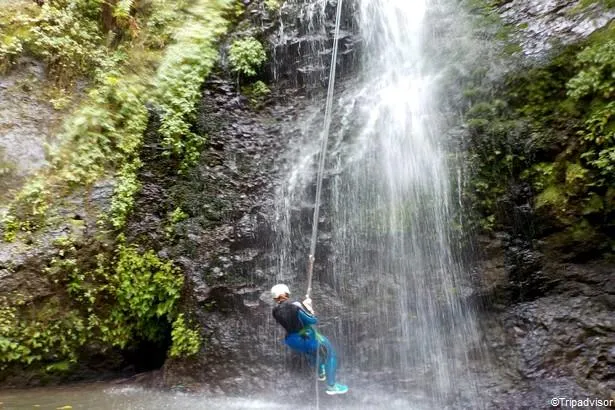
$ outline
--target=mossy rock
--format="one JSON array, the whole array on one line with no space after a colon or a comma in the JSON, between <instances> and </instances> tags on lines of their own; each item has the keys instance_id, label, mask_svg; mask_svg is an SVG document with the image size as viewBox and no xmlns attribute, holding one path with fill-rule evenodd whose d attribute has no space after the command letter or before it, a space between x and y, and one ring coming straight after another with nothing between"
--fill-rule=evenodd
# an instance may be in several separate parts
<instances>
[{"instance_id":1,"label":"mossy rock","mask_svg":"<svg viewBox=\"0 0 615 410\"><path fill-rule=\"evenodd\" d=\"M553 234L544 239L544 245L545 253L555 257L561 257L566 260L575 261L581 261L591 259L610 249L610 242L608 237L597 229L586 219L582 219L564 230Z\"/></svg>"}]
</instances>

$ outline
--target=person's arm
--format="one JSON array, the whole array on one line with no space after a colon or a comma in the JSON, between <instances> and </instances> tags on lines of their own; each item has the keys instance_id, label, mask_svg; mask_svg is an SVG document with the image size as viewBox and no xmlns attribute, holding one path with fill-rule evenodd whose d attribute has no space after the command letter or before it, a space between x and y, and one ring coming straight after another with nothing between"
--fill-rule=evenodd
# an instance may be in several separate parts
<instances>
[{"instance_id":1,"label":"person's arm","mask_svg":"<svg viewBox=\"0 0 615 410\"><path fill-rule=\"evenodd\" d=\"M313 325L317 324L318 320L317 320L316 316L310 314L303 309L301 308L299 309L298 310L298 317L301 322L304 326Z\"/></svg>"}]
</instances>

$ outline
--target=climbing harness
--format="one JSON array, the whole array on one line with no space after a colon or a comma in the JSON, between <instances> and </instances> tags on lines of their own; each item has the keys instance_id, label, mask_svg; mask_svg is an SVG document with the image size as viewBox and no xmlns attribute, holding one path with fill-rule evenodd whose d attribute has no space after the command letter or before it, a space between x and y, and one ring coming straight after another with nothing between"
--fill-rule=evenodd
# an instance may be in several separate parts
<instances>
[{"instance_id":1,"label":"climbing harness","mask_svg":"<svg viewBox=\"0 0 615 410\"><path fill-rule=\"evenodd\" d=\"M310 250L308 266L308 282L306 298L309 298L312 290L312 284L313 270L318 230L319 212L326 154L331 122L333 97L335 84L336 65L342 6L343 0L338 0L337 5L332 55L325 112L323 131L321 142L315 199Z\"/></svg>"},{"instance_id":2,"label":"climbing harness","mask_svg":"<svg viewBox=\"0 0 615 410\"><path fill-rule=\"evenodd\" d=\"M334 35L332 54L325 111L323 131L321 142L315 199L310 250L308 266L308 284L305 298L309 298L312 290L312 282L317 238L322 185L327 148L331 121L333 96L335 84L336 65L341 16L342 6L343 0L337 0L337 4ZM320 363L320 341L317 336L316 363L315 381L316 403L316 409L319 409L319 397L318 382Z\"/></svg>"}]
</instances>

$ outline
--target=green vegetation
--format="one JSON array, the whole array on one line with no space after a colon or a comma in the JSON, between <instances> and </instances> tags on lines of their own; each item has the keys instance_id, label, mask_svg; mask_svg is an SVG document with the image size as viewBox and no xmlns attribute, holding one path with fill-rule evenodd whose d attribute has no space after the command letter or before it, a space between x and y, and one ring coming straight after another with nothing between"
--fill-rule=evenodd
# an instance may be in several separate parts
<instances>
[{"instance_id":1,"label":"green vegetation","mask_svg":"<svg viewBox=\"0 0 615 410\"><path fill-rule=\"evenodd\" d=\"M180 314L173 323L173 328L171 333L172 337L172 345L169 354L170 357L185 357L194 355L200 350L200 336L198 332L187 327L185 321L183 314Z\"/></svg>"},{"instance_id":2,"label":"green vegetation","mask_svg":"<svg viewBox=\"0 0 615 410\"><path fill-rule=\"evenodd\" d=\"M275 12L279 10L281 6L280 1L278 0L265 0L264 3L266 9L271 12Z\"/></svg>"},{"instance_id":3,"label":"green vegetation","mask_svg":"<svg viewBox=\"0 0 615 410\"><path fill-rule=\"evenodd\" d=\"M0 299L0 369L12 363L52 365L56 363L74 364L78 360L80 348L89 344L108 348L114 346L122 348L128 347L140 340L158 341L165 337L162 321L173 325L172 335L173 341L169 353L174 357L194 354L200 346L200 337L198 332L187 327L183 314L179 313L178 303L183 285L183 276L170 262L160 260L153 251L140 252L136 247L125 245L121 240L112 259L108 260L104 254L99 254L90 261L79 253L69 237L64 237L56 240L57 256L51 261L46 273L49 279L60 286L64 286L69 299L64 301L55 296L36 308L17 297L13 300Z\"/></svg>"},{"instance_id":4,"label":"green vegetation","mask_svg":"<svg viewBox=\"0 0 615 410\"><path fill-rule=\"evenodd\" d=\"M229 49L229 63L232 71L237 73L238 86L241 78L249 78L257 75L259 69L267 59L266 53L262 44L256 39L251 37L234 40ZM241 87L242 93L247 96L250 101L252 106L257 109L261 106L265 99L270 94L270 90L264 82L259 80L248 85ZM266 2L266 7L275 6L272 4L268 6Z\"/></svg>"},{"instance_id":5,"label":"green vegetation","mask_svg":"<svg viewBox=\"0 0 615 410\"><path fill-rule=\"evenodd\" d=\"M175 226L179 223L187 219L190 216L179 207L178 207L168 214L167 218L167 222L165 227L165 231L167 238L172 237L175 230Z\"/></svg>"},{"instance_id":6,"label":"green vegetation","mask_svg":"<svg viewBox=\"0 0 615 410\"><path fill-rule=\"evenodd\" d=\"M97 67L97 62L105 57L104 49L100 47L103 34L97 22L100 8L93 8L85 1L58 1L53 3L48 2L41 8L41 12L32 23L30 37L24 46L45 62L49 74L60 84L68 84L78 76L86 76Z\"/></svg>"},{"instance_id":7,"label":"green vegetation","mask_svg":"<svg viewBox=\"0 0 615 410\"><path fill-rule=\"evenodd\" d=\"M166 318L170 323L175 311L183 283L183 277L171 263L159 260L152 250L141 254L135 247L120 245L118 249L117 259L114 268L114 274L105 277L105 271L99 267L98 272L106 279L109 295L114 300L110 307L110 312L107 318L100 321L103 340L123 348L136 335L147 340L156 340L162 337L158 322L158 318Z\"/></svg>"},{"instance_id":8,"label":"green vegetation","mask_svg":"<svg viewBox=\"0 0 615 410\"><path fill-rule=\"evenodd\" d=\"M615 25L611 30L612 37L608 37L602 42L591 44L585 48L578 54L575 66L579 71L568 83L568 95L576 104L583 105L589 102L584 118L584 125L577 133L583 140L585 147L582 158L587 165L597 171L601 177L594 183L601 187L612 183L615 170L615 78L613 74L615 70Z\"/></svg>"},{"instance_id":9,"label":"green vegetation","mask_svg":"<svg viewBox=\"0 0 615 410\"><path fill-rule=\"evenodd\" d=\"M599 4L605 7L610 8L614 8L615 6L615 0L581 0L580 5L582 7L587 7L592 5Z\"/></svg>"},{"instance_id":10,"label":"green vegetation","mask_svg":"<svg viewBox=\"0 0 615 410\"><path fill-rule=\"evenodd\" d=\"M20 231L30 232L42 226L49 195L42 195L34 201L39 204L39 209L30 209L34 191L61 197L68 189L89 186L104 175L115 172L117 184L109 219L114 229L121 229L132 208L133 197L139 188L137 176L140 166L139 153L148 119L147 102L159 107L162 116L160 131L166 153L180 159L183 170L197 160L204 137L193 132L191 126L202 83L217 60L216 40L227 30L227 23L223 16L227 7L224 1L195 0L185 13L175 2L152 0L135 15L133 1L119 1L113 11L110 27L127 35L116 35L110 42L100 29L105 16L103 3L95 0L64 0L42 7L39 15L32 19L21 18L29 35L25 49L47 62L50 75L60 84L68 83L80 76L91 76L91 92L66 123L59 146L50 153L52 166L14 199L4 220L4 240L13 240ZM180 29L173 27L174 21L184 21ZM161 51L171 39L175 43ZM135 31L134 25L145 28Z\"/></svg>"},{"instance_id":11,"label":"green vegetation","mask_svg":"<svg viewBox=\"0 0 615 410\"><path fill-rule=\"evenodd\" d=\"M266 98L270 95L271 91L267 85L259 80L251 84L243 87L242 88L242 93L247 96L251 103L253 107L257 108L264 102Z\"/></svg>"},{"instance_id":12,"label":"green vegetation","mask_svg":"<svg viewBox=\"0 0 615 410\"><path fill-rule=\"evenodd\" d=\"M171 335L172 341L168 354L172 357L193 356L200 348L200 334L180 309L183 276L171 261L161 260L154 252L126 242L121 234L134 205L134 198L140 187L138 174L142 164L140 153L152 110L160 115L161 146L165 154L177 160L179 170L184 170L197 160L205 137L196 133L192 127L203 83L218 60L217 42L229 27L226 17L238 3L224 0L122 0L111 3L98 0L53 0L40 7L30 1L0 6L0 70L9 71L23 54L43 61L59 96L53 104L62 107L75 100L75 83L85 81L88 91L78 98L79 104L69 116L58 138L61 142L49 152L50 165L27 183L11 202L2 220L4 241L34 241L34 234L43 228L53 229L58 218L56 209L69 194L86 192L101 179L113 178L115 186L109 212L99 222L98 243L77 243L68 235L53 242L58 252L41 275L60 290L53 295L33 302L27 296L11 295L0 300L0 370L24 365L50 372L70 371L84 350L93 349L102 353L114 347L122 349L133 347L141 341L159 341ZM178 207L168 215L170 224L177 224L188 216Z\"/></svg>"},{"instance_id":13,"label":"green vegetation","mask_svg":"<svg viewBox=\"0 0 615 410\"><path fill-rule=\"evenodd\" d=\"M51 299L40 309L29 309L23 306L24 302L13 303L11 307L6 300L0 300L0 370L4 370L10 363L19 363L23 365L30 365L34 363L43 363L47 371L57 371L67 367L69 363L75 363L78 357L76 349L86 341L87 328L83 320L75 310L68 310L56 299ZM20 313L14 305L22 308Z\"/></svg>"},{"instance_id":14,"label":"green vegetation","mask_svg":"<svg viewBox=\"0 0 615 410\"><path fill-rule=\"evenodd\" d=\"M223 17L221 9L212 9L210 1L201 0L193 9L194 16L200 16L209 15L207 20L197 17L190 18L176 36L177 43L169 48L161 64L156 81L158 92L156 98L162 110L162 124L159 130L163 136L163 143L168 152L173 154L184 160L183 169L192 165L198 160L199 150L205 138L198 135L191 130L190 124L194 116L197 102L201 94L200 90L203 81L209 74L218 58L216 46L216 39L226 31L228 23Z\"/></svg>"},{"instance_id":15,"label":"green vegetation","mask_svg":"<svg viewBox=\"0 0 615 410\"><path fill-rule=\"evenodd\" d=\"M608 250L608 241L598 241L600 237L607 238L615 212L614 192L615 176L615 79L612 74L615 70L615 24L611 24L595 34L582 44L570 47L545 66L529 68L509 75L495 98L492 92L470 82L465 99L470 108L466 112L466 124L471 137L470 158L474 168L473 189L469 201L476 205L481 215L480 224L483 229L500 229L510 221L502 219L502 209L510 198L510 187L528 185L533 193L535 211L541 220L538 229L546 233L557 231L562 233L552 236L554 246L570 248L581 241L592 241L603 250Z\"/></svg>"},{"instance_id":16,"label":"green vegetation","mask_svg":"<svg viewBox=\"0 0 615 410\"><path fill-rule=\"evenodd\" d=\"M24 51L24 46L28 41L30 36L31 20L40 13L40 9L34 2L27 0L16 0L14 1L0 3L0 74L5 73L13 67L17 59Z\"/></svg>"},{"instance_id":17,"label":"green vegetation","mask_svg":"<svg viewBox=\"0 0 615 410\"><path fill-rule=\"evenodd\" d=\"M247 77L255 76L259 67L266 61L266 53L261 43L256 39L252 37L245 38L236 40L231 44L229 52L229 60L232 70Z\"/></svg>"}]
</instances>

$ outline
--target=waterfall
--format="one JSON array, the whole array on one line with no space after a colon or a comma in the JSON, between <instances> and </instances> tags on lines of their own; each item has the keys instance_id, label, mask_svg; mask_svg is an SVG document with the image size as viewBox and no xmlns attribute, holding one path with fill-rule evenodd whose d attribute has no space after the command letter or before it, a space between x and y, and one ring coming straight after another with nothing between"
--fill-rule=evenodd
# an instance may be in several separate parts
<instances>
[{"instance_id":1,"label":"waterfall","mask_svg":"<svg viewBox=\"0 0 615 410\"><path fill-rule=\"evenodd\" d=\"M444 139L446 124L437 99L442 62L433 60L442 52L433 48L447 41L446 34L457 10L445 1L415 0L356 0L353 4L362 45L360 66L354 79L347 79L343 90L336 95L336 109L331 137L324 196L321 242L316 257L321 261L321 273L317 280L337 294L344 307L329 332L340 348L349 372L363 371L374 379L379 377L397 391L421 391L432 405L449 403L459 389L475 388L469 369L468 351L475 349L478 337L472 310L462 297L468 285L465 270L457 252L455 229L459 230L459 219L454 216L458 201L454 192L459 173L449 162ZM324 99L317 99L311 112L304 114L302 133L292 151L288 176L278 194L278 214L279 280L302 281L303 266L293 265L292 253L302 258L309 235L305 223L309 209L304 206L303 214L293 218L303 204L313 202L313 185ZM307 5L323 5L322 1L294 1L306 10L326 10Z\"/></svg>"}]
</instances>

